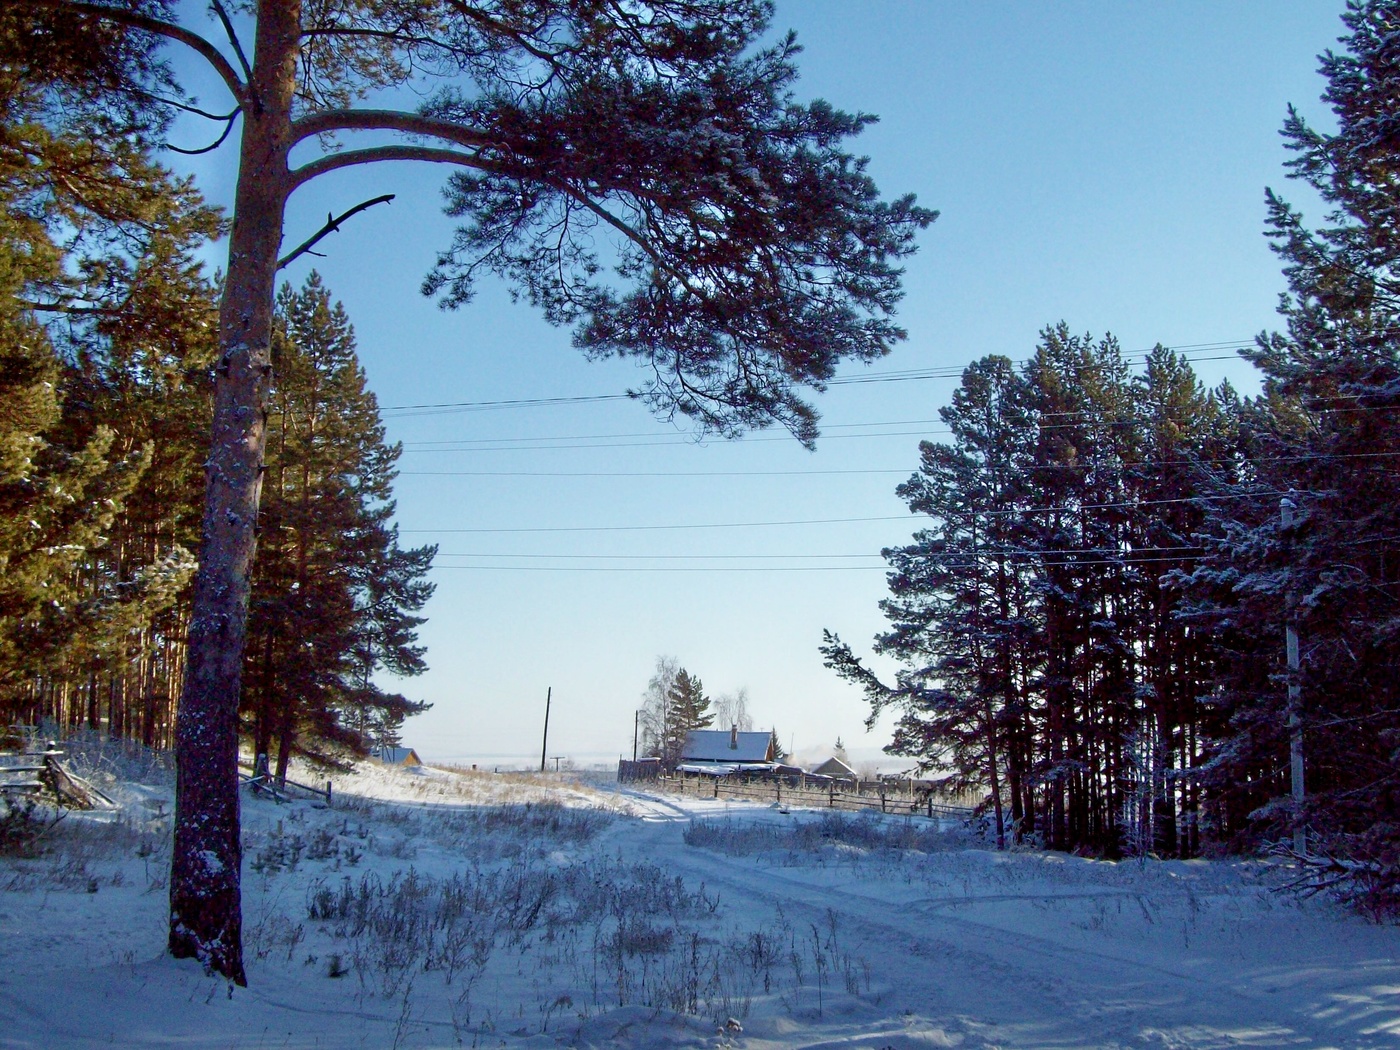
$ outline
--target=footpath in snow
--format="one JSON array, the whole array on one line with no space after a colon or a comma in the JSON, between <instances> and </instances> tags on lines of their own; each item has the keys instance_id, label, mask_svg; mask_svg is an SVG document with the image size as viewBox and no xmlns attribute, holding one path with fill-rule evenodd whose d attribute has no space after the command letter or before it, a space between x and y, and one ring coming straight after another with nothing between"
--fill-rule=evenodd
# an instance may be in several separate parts
<instances>
[{"instance_id":1,"label":"footpath in snow","mask_svg":"<svg viewBox=\"0 0 1400 1050\"><path fill-rule=\"evenodd\" d=\"M1250 862L1098 862L1048 853L991 851L963 829L901 818L775 809L758 804L681 798L556 777L388 769L369 764L337 782L334 805L244 797L244 921L249 987L233 988L163 954L172 781L163 769L96 760L90 770L120 809L69 816L43 838L38 856L0 858L0 1048L178 1047L215 1048L547 1047L904 1050L933 1047L1400 1047L1400 930L1368 923L1325 901L1299 902L1272 889L1282 879L1272 866Z\"/></svg>"}]
</instances>

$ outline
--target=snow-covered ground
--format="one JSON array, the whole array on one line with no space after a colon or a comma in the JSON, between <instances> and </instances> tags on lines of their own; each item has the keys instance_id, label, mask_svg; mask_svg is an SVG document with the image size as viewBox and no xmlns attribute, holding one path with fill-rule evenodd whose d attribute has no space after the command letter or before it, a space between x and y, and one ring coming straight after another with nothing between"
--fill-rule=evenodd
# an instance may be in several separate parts
<instances>
[{"instance_id":1,"label":"snow-covered ground","mask_svg":"<svg viewBox=\"0 0 1400 1050\"><path fill-rule=\"evenodd\" d=\"M0 1047L384 1048L393 1047L803 1048L885 1050L943 1047L1387 1047L1400 1045L1400 930L1370 924L1322 900L1302 903L1273 891L1282 873L1251 862L1098 862L1038 852L995 854L959 828L656 795L562 778L366 768L337 780L334 806L245 797L245 945L250 986L238 989L163 955L171 780L155 766L98 782L121 803L118 812L71 815L48 834L43 856L0 861Z\"/></svg>"}]
</instances>

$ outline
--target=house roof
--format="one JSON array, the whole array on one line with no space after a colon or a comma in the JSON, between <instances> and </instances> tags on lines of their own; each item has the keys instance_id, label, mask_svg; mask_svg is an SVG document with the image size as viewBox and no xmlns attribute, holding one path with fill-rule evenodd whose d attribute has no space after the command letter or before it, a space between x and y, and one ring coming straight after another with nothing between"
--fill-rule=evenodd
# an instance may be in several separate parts
<instances>
[{"instance_id":1,"label":"house roof","mask_svg":"<svg viewBox=\"0 0 1400 1050\"><path fill-rule=\"evenodd\" d=\"M728 730L698 730L689 732L679 758L684 762L717 762L760 763L768 761L768 752L771 736L770 732L740 732L733 734ZM733 736L737 736L737 747L730 747Z\"/></svg>"},{"instance_id":2,"label":"house roof","mask_svg":"<svg viewBox=\"0 0 1400 1050\"><path fill-rule=\"evenodd\" d=\"M839 758L834 756L812 769L813 773L841 778L857 776L855 770Z\"/></svg>"},{"instance_id":3,"label":"house roof","mask_svg":"<svg viewBox=\"0 0 1400 1050\"><path fill-rule=\"evenodd\" d=\"M389 765L422 764L414 749L405 747L381 747L376 752L376 757L382 762Z\"/></svg>"}]
</instances>

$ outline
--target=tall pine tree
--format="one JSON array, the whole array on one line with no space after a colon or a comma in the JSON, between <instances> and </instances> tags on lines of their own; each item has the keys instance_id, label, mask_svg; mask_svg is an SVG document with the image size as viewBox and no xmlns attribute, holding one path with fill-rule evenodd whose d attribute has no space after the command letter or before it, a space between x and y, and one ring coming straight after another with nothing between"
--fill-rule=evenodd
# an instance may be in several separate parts
<instances>
[{"instance_id":1,"label":"tall pine tree","mask_svg":"<svg viewBox=\"0 0 1400 1050\"><path fill-rule=\"evenodd\" d=\"M1220 633L1253 640L1231 662L1218 699L1233 727L1215 762L1228 779L1253 786L1237 809L1260 806L1247 827L1266 837L1310 827L1313 847L1351 857L1380 907L1400 903L1400 481L1400 238L1400 4L1392 0L1357 0L1345 12L1343 50L1322 55L1321 70L1338 131L1324 134L1290 108L1282 133L1292 156L1289 174L1319 195L1329 209L1321 226L1312 226L1278 194L1268 193L1269 231L1289 285L1281 306L1286 331L1260 338L1250 356L1263 372L1264 392L1243 415L1242 438L1248 452L1248 470L1212 524L1214 561L1194 576L1202 613ZM1294 805L1289 787L1290 720L1297 724L1304 754L1306 802ZM1293 676L1285 665L1283 635L1290 618L1301 637L1301 670ZM1280 518L1280 499L1294 504L1294 522L1286 526ZM1299 703L1289 701L1289 681L1298 686Z\"/></svg>"},{"instance_id":2,"label":"tall pine tree","mask_svg":"<svg viewBox=\"0 0 1400 1050\"><path fill-rule=\"evenodd\" d=\"M422 649L416 645L417 613L433 591L423 578L436 548L400 549L392 525L392 486L399 449L386 443L375 397L366 388L349 319L314 272L299 292L285 285L279 294L274 366L278 376L268 421L270 439L260 522L262 552L254 579L242 708L257 754L275 754L276 775L285 776L290 758L298 752L330 763L394 732L405 716L427 707L381 689L374 680L381 669L407 676L423 671Z\"/></svg>"},{"instance_id":3,"label":"tall pine tree","mask_svg":"<svg viewBox=\"0 0 1400 1050\"><path fill-rule=\"evenodd\" d=\"M189 436L208 427L208 405L198 389L208 381L215 336L211 291L192 260L192 251L218 228L217 214L150 157L167 120L142 87L170 86L149 42L55 9L10 5L0 11L0 205L5 276L2 310L20 328L24 361L8 360L4 370L12 396L35 366L46 376L38 388L58 412L47 412L42 435L26 422L35 457L26 483L31 507L42 503L45 485L67 505L70 524L86 513L85 536L39 537L42 512L22 519L37 524L15 542L39 545L20 565L11 546L6 576L12 598L28 572L38 572L48 593L42 643L24 647L29 677L9 690L11 717L87 725L156 744L169 742L184 650L183 585L190 578L204 456ZM101 460L127 471L119 493L100 482ZM39 629L31 607L25 629Z\"/></svg>"},{"instance_id":4,"label":"tall pine tree","mask_svg":"<svg viewBox=\"0 0 1400 1050\"><path fill-rule=\"evenodd\" d=\"M950 407L939 412L953 434L950 444L920 443L920 471L897 489L913 512L931 517L934 526L918 531L909 546L885 550L891 596L880 604L892 627L876 639L875 650L904 664L892 687L880 682L835 635L828 633L823 651L829 666L864 689L874 717L891 704L901 711L890 752L918 759L925 767L953 767L962 787L981 786L988 791L999 845L1005 845L1004 788L1009 785L1013 821L1020 821L1028 773L1023 736L1028 655L1034 645L1028 613L1035 599L1025 585L1024 558L1016 548L1017 516L1021 512L1033 431L1026 410L1026 385L1007 358L989 356L967 368Z\"/></svg>"},{"instance_id":5,"label":"tall pine tree","mask_svg":"<svg viewBox=\"0 0 1400 1050\"><path fill-rule=\"evenodd\" d=\"M1197 624L1183 622L1179 574L1201 553L1191 534L1200 521L1206 461L1228 445L1228 393L1206 394L1185 362L1162 347L1151 353L1145 374L1131 378L1115 341L1073 335L1062 324L1045 330L1036 353L1019 371L1006 358L988 357L969 367L942 418L952 432L949 442L920 444L920 470L897 491L928 522L908 545L885 550L891 596L880 604L891 628L875 638L875 652L900 663L893 683L884 682L839 638L828 631L822 651L832 670L862 688L874 718L889 707L899 714L889 752L917 758L925 768L952 770L961 786L983 790L999 842L1033 835L1049 846L1115 855L1125 851L1194 852L1200 845L1197 820L1205 711L1197 701L1214 680L1218 649Z\"/></svg>"},{"instance_id":6,"label":"tall pine tree","mask_svg":"<svg viewBox=\"0 0 1400 1050\"><path fill-rule=\"evenodd\" d=\"M668 705L671 716L668 731L661 741L663 765L673 765L681 758L687 736L693 731L709 728L713 721L713 715L710 711L710 700L705 694L701 680L681 667L677 672L668 694Z\"/></svg>"},{"instance_id":7,"label":"tall pine tree","mask_svg":"<svg viewBox=\"0 0 1400 1050\"><path fill-rule=\"evenodd\" d=\"M816 436L815 413L798 393L802 383L822 387L843 359L876 360L905 334L890 319L900 295L900 260L934 216L907 197L886 203L845 141L873 119L792 98L797 46L791 35L763 44L773 7L764 0L649 0L640 4L517 3L494 0L304 4L295 0L252 0L240 10L254 34L237 69L211 40L178 20L194 11L154 0L32 0L21 9L70 22L70 35L160 38L203 58L229 92L232 112L208 115L239 138L234 210L220 319L210 463L177 748L180 754L169 948L177 957L197 957L235 982L242 981L236 727L265 440L260 414L269 390L275 290L288 202L298 188L341 168L405 159L450 166L449 210L464 223L427 282L451 304L466 302L483 271L502 274L553 322L572 325L585 352L638 358L654 381L638 392L663 414L679 412L723 434L776 421L810 444ZM385 109L383 99L423 99L415 111ZM358 131L372 134L350 149L336 142ZM159 70L137 85L150 99Z\"/></svg>"}]
</instances>

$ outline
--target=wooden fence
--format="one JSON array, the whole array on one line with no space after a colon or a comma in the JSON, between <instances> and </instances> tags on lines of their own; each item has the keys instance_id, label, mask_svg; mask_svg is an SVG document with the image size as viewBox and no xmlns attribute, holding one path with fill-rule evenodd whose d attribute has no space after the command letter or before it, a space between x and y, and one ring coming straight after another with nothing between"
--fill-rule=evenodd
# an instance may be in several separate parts
<instances>
[{"instance_id":1,"label":"wooden fence","mask_svg":"<svg viewBox=\"0 0 1400 1050\"><path fill-rule=\"evenodd\" d=\"M930 791L910 788L897 782L813 780L802 778L786 781L780 778L753 778L676 774L658 778L655 782L658 788L678 794L708 798L735 798L807 808L824 808L844 810L877 810L883 813L916 815L931 818L971 820L974 808L957 800L942 798Z\"/></svg>"},{"instance_id":2,"label":"wooden fence","mask_svg":"<svg viewBox=\"0 0 1400 1050\"><path fill-rule=\"evenodd\" d=\"M41 744L31 740L23 751L0 751L0 795L6 799L47 790L62 808L69 809L92 809L100 806L115 807L113 800L85 780L75 774L59 760L67 754L52 741Z\"/></svg>"},{"instance_id":3,"label":"wooden fence","mask_svg":"<svg viewBox=\"0 0 1400 1050\"><path fill-rule=\"evenodd\" d=\"M324 789L310 785L302 784L284 777L276 777L270 773L266 755L258 755L254 764L250 765L240 760L239 782L246 783L255 794L264 794L280 803L293 801L287 790L293 788L324 799L328 806L332 800L332 781L326 780ZM250 769L251 773L244 773L241 769Z\"/></svg>"},{"instance_id":4,"label":"wooden fence","mask_svg":"<svg viewBox=\"0 0 1400 1050\"><path fill-rule=\"evenodd\" d=\"M636 761L630 761L620 758L618 766L618 779L620 783L644 781L656 781L662 773L660 759L650 758Z\"/></svg>"}]
</instances>

